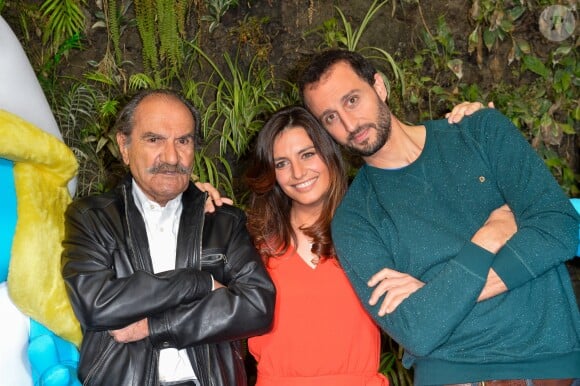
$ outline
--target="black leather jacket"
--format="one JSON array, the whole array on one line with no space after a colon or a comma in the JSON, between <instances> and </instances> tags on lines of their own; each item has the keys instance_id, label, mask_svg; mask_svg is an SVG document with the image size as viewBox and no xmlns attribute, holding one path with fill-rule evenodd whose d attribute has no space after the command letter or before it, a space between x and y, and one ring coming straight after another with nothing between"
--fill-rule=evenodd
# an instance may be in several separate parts
<instances>
[{"instance_id":1,"label":"black leather jacket","mask_svg":"<svg viewBox=\"0 0 580 386\"><path fill-rule=\"evenodd\" d=\"M274 287L246 231L244 212L225 204L212 214L204 214L205 195L192 184L182 195L183 208L179 229L175 270L153 274L144 221L134 202L131 190L131 178L129 175L114 191L98 196L86 197L72 203L67 210L63 259L63 274L75 313L82 326L84 335L78 374L85 385L126 385L143 386L159 384L158 369L159 348L186 348L195 373L203 386L236 386L247 385L239 339L268 331L273 315L275 292ZM107 331L120 328L147 317L149 325L149 338L126 344L116 343ZM212 291L211 275L227 287Z\"/></svg>"}]
</instances>

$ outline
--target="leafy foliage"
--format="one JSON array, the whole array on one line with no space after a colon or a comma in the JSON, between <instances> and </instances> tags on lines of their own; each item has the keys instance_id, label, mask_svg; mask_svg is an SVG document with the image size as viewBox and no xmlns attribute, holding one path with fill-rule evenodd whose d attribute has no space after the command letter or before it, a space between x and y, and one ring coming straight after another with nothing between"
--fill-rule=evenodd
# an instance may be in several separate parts
<instances>
[{"instance_id":1,"label":"leafy foliage","mask_svg":"<svg viewBox=\"0 0 580 386\"><path fill-rule=\"evenodd\" d=\"M319 27L305 34L317 33L322 36L323 42L319 47L322 48L335 48L340 47L352 51L357 51L364 54L370 59L387 64L395 80L400 85L402 93L404 90L404 80L402 71L389 52L382 48L373 46L371 47L360 47L359 44L362 36L377 13L389 0L385 0L379 3L378 0L374 0L369 7L361 22L360 26L353 27L344 13L339 7L334 7L340 18L342 24L338 24L337 20L333 18L326 21ZM391 83L388 77L383 77L390 93Z\"/></svg>"},{"instance_id":2,"label":"leafy foliage","mask_svg":"<svg viewBox=\"0 0 580 386\"><path fill-rule=\"evenodd\" d=\"M396 386L413 385L412 371L405 369L402 364L402 359L404 352L403 348L391 339L387 334L383 333L382 346L382 351L380 359L379 371L388 377L391 385Z\"/></svg>"},{"instance_id":3,"label":"leafy foliage","mask_svg":"<svg viewBox=\"0 0 580 386\"><path fill-rule=\"evenodd\" d=\"M513 61L514 58L519 57L522 52L528 50L527 46L521 46L524 42L518 40L512 35L516 28L516 23L522 16L526 12L525 1L511 3L492 0L473 0L471 10L471 18L474 20L476 27L469 36L469 53L477 51L477 61L480 66L483 61L483 44L490 51L494 50L505 38L510 38L512 42L512 46L509 61Z\"/></svg>"},{"instance_id":4,"label":"leafy foliage","mask_svg":"<svg viewBox=\"0 0 580 386\"><path fill-rule=\"evenodd\" d=\"M121 62L120 37L121 32L120 23L120 18L118 8L117 0L105 0L103 3L105 10L104 14L106 15L106 25L108 30L108 34L109 40L112 43L115 55L115 59L117 63Z\"/></svg>"},{"instance_id":5,"label":"leafy foliage","mask_svg":"<svg viewBox=\"0 0 580 386\"><path fill-rule=\"evenodd\" d=\"M143 64L146 71L153 74L157 84L160 84L159 64L156 27L156 0L134 0L136 18L137 26L142 43L143 55ZM171 12L171 10L166 10L164 11Z\"/></svg>"},{"instance_id":6,"label":"leafy foliage","mask_svg":"<svg viewBox=\"0 0 580 386\"><path fill-rule=\"evenodd\" d=\"M159 51L160 59L168 62L168 67L170 70L170 76L178 73L183 62L182 41L178 27L179 24L177 18L178 13L175 12L175 7L181 8L183 1L173 0L156 0L157 25L159 41ZM183 25L183 20L179 22Z\"/></svg>"},{"instance_id":7,"label":"leafy foliage","mask_svg":"<svg viewBox=\"0 0 580 386\"><path fill-rule=\"evenodd\" d=\"M204 15L201 19L210 22L209 32L213 32L221 22L221 19L229 9L238 6L238 0L205 0L205 3L208 9L209 13L208 15Z\"/></svg>"},{"instance_id":8,"label":"leafy foliage","mask_svg":"<svg viewBox=\"0 0 580 386\"><path fill-rule=\"evenodd\" d=\"M391 102L399 98L404 109L416 111L420 120L431 119L441 116L441 112L449 109L452 105L465 100L486 102L494 101L497 108L506 114L522 132L546 163L566 193L573 197L580 195L579 183L580 177L573 171L573 161L576 156L578 146L573 143L578 134L578 86L580 82L580 66L575 42L548 42L550 49L540 46L535 49L528 31L520 32L520 21L526 18L537 19L545 6L553 5L555 1L544 1L541 6L530 1L514 2L501 2L490 0L473 0L470 15L476 27L468 36L468 52L474 55L480 70L490 72L495 81L491 88L481 89L477 83L466 82L464 78L466 54L457 50L454 37L443 15L438 18L436 32L432 34L426 27L422 35L423 46L418 48L413 58L403 60L402 65L407 91L391 98ZM487 62L487 69L482 65Z\"/></svg>"},{"instance_id":9,"label":"leafy foliage","mask_svg":"<svg viewBox=\"0 0 580 386\"><path fill-rule=\"evenodd\" d=\"M203 112L202 132L203 142L196 150L194 177L213 184L239 204L244 193L238 191L236 164L244 157L267 115L277 108L297 101L296 89L274 77L270 60L278 42L262 29L270 22L268 18L246 17L226 33L233 44L214 57L202 49L204 36L199 25L190 25L201 20L209 22L210 32L216 34L226 12L238 6L238 0L203 0L208 15L192 16L192 5L200 5L202 0L103 0L103 14L97 16L106 28L109 47L102 58L92 58L81 79L70 79L62 75L67 56L80 49L85 30L83 7L87 2L79 0L44 0L40 9L19 3L19 19L25 43L34 39L36 30L42 31L43 49L31 55L66 141L73 149L81 165L77 194L81 196L106 190L112 185L111 178L122 171L111 127L118 110L131 93L144 88L167 87L178 89ZM449 15L425 21L419 0L392 1L393 8L417 10L423 24L421 34L408 38L416 44L413 55L395 61L397 47L363 46L367 32L373 28L378 14L383 24L385 1L373 0L359 24L352 23L352 16L339 7L332 7L335 16L316 25L303 36L318 36L317 48L340 47L358 51L375 61L396 86L390 89L390 106L418 120L437 118L454 104L466 100L491 101L517 125L542 157L568 195L580 196L579 177L574 171L580 116L580 65L577 36L559 43L540 40L522 27L525 20L537 20L544 7L555 4L556 0L522 1L471 0L470 14L472 29L462 37L455 30ZM401 366L402 349L385 336L380 368L396 386L412 385L412 374ZM123 47L127 32L138 35L141 42L141 62L130 63ZM474 76L468 77L473 62L479 75L494 66L503 70L491 86L485 86ZM14 6L10 1L0 0L0 12ZM308 10L310 21L316 11L311 0ZM308 47L300 47L299 54L308 53Z\"/></svg>"},{"instance_id":10,"label":"leafy foliage","mask_svg":"<svg viewBox=\"0 0 580 386\"><path fill-rule=\"evenodd\" d=\"M202 125L203 129L204 147L201 153L196 154L197 159L195 171L202 180L211 182L215 186L222 187L229 196L235 197L232 181L233 175L228 159L239 159L245 155L252 139L262 126L264 117L276 109L283 106L287 99L281 98L274 94L273 81L268 70L264 67L255 70L252 60L247 70L243 71L237 60L232 60L228 53L224 53L223 58L229 73L222 72L214 61L197 45L191 46L213 69L213 74L209 81L196 84L195 91L202 90L201 95L212 94L212 101L205 106L203 97L196 97L188 93L205 112ZM215 144L218 150L214 163L206 151ZM222 165L221 172L217 165Z\"/></svg>"},{"instance_id":11,"label":"leafy foliage","mask_svg":"<svg viewBox=\"0 0 580 386\"><path fill-rule=\"evenodd\" d=\"M117 114L118 106L118 101L106 99L98 90L85 84L76 83L67 91L58 97L59 103L55 110L55 114L65 142L73 151L79 163L79 169L76 195L82 196L102 192L108 189L106 183L110 171L111 162L119 156L113 133L109 131L110 124ZM95 120L96 111L99 119Z\"/></svg>"},{"instance_id":12,"label":"leafy foliage","mask_svg":"<svg viewBox=\"0 0 580 386\"><path fill-rule=\"evenodd\" d=\"M54 48L59 47L66 39L78 34L84 30L84 15L80 8L80 3L76 0L45 0L40 7L41 14L46 20L43 30L43 43L51 42Z\"/></svg>"}]
</instances>

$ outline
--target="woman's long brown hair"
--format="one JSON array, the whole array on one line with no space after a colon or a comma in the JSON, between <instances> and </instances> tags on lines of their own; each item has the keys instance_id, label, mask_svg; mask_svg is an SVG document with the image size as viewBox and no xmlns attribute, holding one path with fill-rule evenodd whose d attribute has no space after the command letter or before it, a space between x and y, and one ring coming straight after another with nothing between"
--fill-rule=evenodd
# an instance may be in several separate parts
<instances>
[{"instance_id":1,"label":"woman's long brown hair","mask_svg":"<svg viewBox=\"0 0 580 386\"><path fill-rule=\"evenodd\" d=\"M251 192L248 213L248 229L255 245L266 262L271 257L284 254L292 243L296 244L296 235L290 223L290 212L293 202L283 191L277 183L274 165L273 149L275 140L281 132L289 128L300 127L304 128L313 143L318 154L329 169L330 180L329 189L324 199L321 215L312 225L303 229L304 233L313 240L312 252L321 258L335 258L335 252L331 237L330 224L335 211L346 191L347 182L343 159L339 147L311 113L299 106L290 106L282 109L273 114L259 133L251 166L246 174L246 181Z\"/></svg>"}]
</instances>

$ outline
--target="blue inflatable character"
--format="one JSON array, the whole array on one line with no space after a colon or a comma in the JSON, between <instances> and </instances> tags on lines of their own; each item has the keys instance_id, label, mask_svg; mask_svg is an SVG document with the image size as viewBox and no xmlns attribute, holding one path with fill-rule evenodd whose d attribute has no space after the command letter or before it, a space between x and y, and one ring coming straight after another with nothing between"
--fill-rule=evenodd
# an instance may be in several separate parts
<instances>
[{"instance_id":1,"label":"blue inflatable character","mask_svg":"<svg viewBox=\"0 0 580 386\"><path fill-rule=\"evenodd\" d=\"M77 348L81 340L81 331L68 300L60 272L61 241L64 233L64 212L74 190L74 180L77 164L71 150L63 143L55 120L26 55L7 23L0 16L0 117L0 233L0 313L2 320L0 328L0 385L80 385L76 373L79 355Z\"/></svg>"},{"instance_id":2,"label":"blue inflatable character","mask_svg":"<svg viewBox=\"0 0 580 386\"><path fill-rule=\"evenodd\" d=\"M580 213L580 198L574 198L570 200L572 204L578 213ZM576 256L580 256L580 245L579 243L578 249L576 253ZM579 239L580 237L580 230L579 232Z\"/></svg>"}]
</instances>

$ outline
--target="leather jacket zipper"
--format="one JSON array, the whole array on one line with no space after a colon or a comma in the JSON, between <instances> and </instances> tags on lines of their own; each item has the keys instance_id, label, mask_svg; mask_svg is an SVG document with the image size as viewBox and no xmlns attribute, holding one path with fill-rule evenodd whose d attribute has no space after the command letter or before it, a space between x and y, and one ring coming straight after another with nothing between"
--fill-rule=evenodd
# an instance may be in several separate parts
<instances>
[{"instance_id":1,"label":"leather jacket zipper","mask_svg":"<svg viewBox=\"0 0 580 386\"><path fill-rule=\"evenodd\" d=\"M129 220L129 204L127 194L126 186L122 186L123 199L125 207L124 213L125 215L125 221L127 225L129 247L133 256L134 256L136 261L139 265L138 269L147 271L145 268L145 264L142 256L135 247L134 244L135 240L133 236L133 230L131 224Z\"/></svg>"},{"instance_id":2,"label":"leather jacket zipper","mask_svg":"<svg viewBox=\"0 0 580 386\"><path fill-rule=\"evenodd\" d=\"M99 339L104 340L105 345L105 349L103 350L102 355L99 355L97 361L91 368L84 381L83 380L83 385L90 385L91 380L94 376L102 367L103 362L105 361L108 356L109 352L113 349L114 344L110 341L102 337Z\"/></svg>"},{"instance_id":3,"label":"leather jacket zipper","mask_svg":"<svg viewBox=\"0 0 580 386\"><path fill-rule=\"evenodd\" d=\"M211 375L211 365L210 354L208 345L204 345L205 357L202 362L205 362L205 366L207 371L204 378L202 385L213 386ZM201 264L203 248L203 234L204 226L205 222L203 217L200 223L198 237L200 241L198 244L198 248L197 261L195 265L198 270L201 270ZM208 193L204 191L204 204L207 199ZM205 209L203 209L202 216L205 216ZM200 373L197 378L202 378Z\"/></svg>"}]
</instances>

